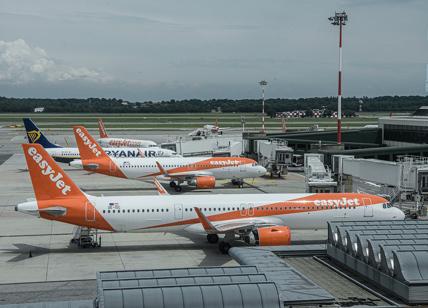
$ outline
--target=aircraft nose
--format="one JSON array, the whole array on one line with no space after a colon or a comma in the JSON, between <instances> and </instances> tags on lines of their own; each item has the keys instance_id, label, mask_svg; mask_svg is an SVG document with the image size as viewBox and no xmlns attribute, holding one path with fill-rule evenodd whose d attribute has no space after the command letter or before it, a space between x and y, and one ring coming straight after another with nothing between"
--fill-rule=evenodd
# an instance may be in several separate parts
<instances>
[{"instance_id":1,"label":"aircraft nose","mask_svg":"<svg viewBox=\"0 0 428 308\"><path fill-rule=\"evenodd\" d=\"M403 220L405 219L405 215L403 211L395 207L392 209L394 210L393 215L393 219L398 220Z\"/></svg>"},{"instance_id":2,"label":"aircraft nose","mask_svg":"<svg viewBox=\"0 0 428 308\"><path fill-rule=\"evenodd\" d=\"M262 166L258 166L258 172L261 176L262 175L266 174L267 170L266 168Z\"/></svg>"},{"instance_id":3,"label":"aircraft nose","mask_svg":"<svg viewBox=\"0 0 428 308\"><path fill-rule=\"evenodd\" d=\"M15 206L15 211L16 211L32 215L36 215L36 217L39 213L37 203L38 202L32 201L31 202L27 202L18 204Z\"/></svg>"}]
</instances>

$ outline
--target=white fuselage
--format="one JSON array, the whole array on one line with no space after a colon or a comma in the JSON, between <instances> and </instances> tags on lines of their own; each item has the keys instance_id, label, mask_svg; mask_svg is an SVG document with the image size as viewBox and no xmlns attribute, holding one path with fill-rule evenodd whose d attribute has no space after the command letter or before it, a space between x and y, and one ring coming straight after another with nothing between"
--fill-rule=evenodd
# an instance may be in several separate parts
<instances>
[{"instance_id":1,"label":"white fuselage","mask_svg":"<svg viewBox=\"0 0 428 308\"><path fill-rule=\"evenodd\" d=\"M118 148L122 147L135 148L143 148L156 147L157 145L156 143L150 140L140 140L136 139L120 138L112 138L108 137L106 138L101 138L97 140L101 147L106 147L104 148L113 147Z\"/></svg>"},{"instance_id":2,"label":"white fuselage","mask_svg":"<svg viewBox=\"0 0 428 308\"><path fill-rule=\"evenodd\" d=\"M113 160L128 179L144 179L153 176L163 179L169 179L174 176L184 178L193 178L197 176L212 176L218 179L239 179L259 177L265 175L266 171L264 167L260 166L254 162L243 164L233 164L234 159L232 156L230 160L232 164L216 165L215 158L207 157L161 157L157 158L143 158L145 159L131 158L127 159L123 158ZM79 159L70 163L70 165L78 168L82 168L82 163ZM157 162L168 172L170 172L169 176L161 174Z\"/></svg>"},{"instance_id":3,"label":"white fuselage","mask_svg":"<svg viewBox=\"0 0 428 308\"><path fill-rule=\"evenodd\" d=\"M123 148L105 148L104 150L109 157L118 158L133 158L156 157L164 157L179 156L177 153L171 150L159 148L160 147L140 148ZM56 148L47 148L46 151L57 161L65 162L69 162L73 160L80 159L79 151L77 147L60 147Z\"/></svg>"},{"instance_id":4,"label":"white fuselage","mask_svg":"<svg viewBox=\"0 0 428 308\"><path fill-rule=\"evenodd\" d=\"M227 218L220 221L237 222L252 222L287 226L292 229L314 229L327 227L326 221L339 220L401 220L405 218L402 211L393 207L386 207L384 203L343 208L336 208L328 209L324 206L318 205L308 209L300 199L314 194L234 194L232 195L204 195L203 198L193 195L154 196L110 197L98 197L88 196L90 201L95 205L96 209L116 231L171 231L185 229L198 233L204 231L200 223L190 221L198 218L193 208L198 207L207 217L214 222L219 215L227 213ZM170 224L168 227L160 225Z\"/></svg>"}]
</instances>

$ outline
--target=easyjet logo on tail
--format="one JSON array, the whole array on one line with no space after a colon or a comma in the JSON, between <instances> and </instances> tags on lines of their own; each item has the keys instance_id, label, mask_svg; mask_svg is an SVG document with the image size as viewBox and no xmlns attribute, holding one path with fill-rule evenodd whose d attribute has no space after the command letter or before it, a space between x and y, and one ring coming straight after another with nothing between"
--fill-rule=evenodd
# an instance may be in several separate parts
<instances>
[{"instance_id":1,"label":"easyjet logo on tail","mask_svg":"<svg viewBox=\"0 0 428 308\"><path fill-rule=\"evenodd\" d=\"M37 152L36 148L32 147L29 147L27 153L28 151L29 156L35 161L41 170L41 174L48 177L49 178L51 182L55 183L56 188L61 191L62 194L66 196L71 190L71 186L64 184L66 183L62 180L63 176L64 175L60 172L56 172L43 157L40 153Z\"/></svg>"},{"instance_id":2,"label":"easyjet logo on tail","mask_svg":"<svg viewBox=\"0 0 428 308\"><path fill-rule=\"evenodd\" d=\"M27 135L30 141L30 143L35 143L39 138L40 140L41 134L41 132L36 130L31 130L33 131L29 131L28 130Z\"/></svg>"},{"instance_id":3,"label":"easyjet logo on tail","mask_svg":"<svg viewBox=\"0 0 428 308\"><path fill-rule=\"evenodd\" d=\"M96 144L91 141L89 137L87 137L85 133L79 128L77 128L76 131L79 136L82 140L85 146L87 146L95 155L97 157L101 155L101 151L98 148Z\"/></svg>"},{"instance_id":4,"label":"easyjet logo on tail","mask_svg":"<svg viewBox=\"0 0 428 308\"><path fill-rule=\"evenodd\" d=\"M344 197L340 199L315 200L314 202L315 206L359 206L360 204L360 200L357 198L347 199L349 198Z\"/></svg>"}]
</instances>

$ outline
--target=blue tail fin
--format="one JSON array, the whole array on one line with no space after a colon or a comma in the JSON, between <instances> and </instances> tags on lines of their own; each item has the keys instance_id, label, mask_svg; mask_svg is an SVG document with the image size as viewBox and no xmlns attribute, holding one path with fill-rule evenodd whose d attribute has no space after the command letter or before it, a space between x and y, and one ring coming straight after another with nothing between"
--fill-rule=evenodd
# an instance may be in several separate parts
<instances>
[{"instance_id":1,"label":"blue tail fin","mask_svg":"<svg viewBox=\"0 0 428 308\"><path fill-rule=\"evenodd\" d=\"M57 148L61 147L57 145L50 142L44 135L32 120L28 118L23 118L24 125L25 127L28 140L29 143L36 143L41 145L45 148Z\"/></svg>"}]
</instances>

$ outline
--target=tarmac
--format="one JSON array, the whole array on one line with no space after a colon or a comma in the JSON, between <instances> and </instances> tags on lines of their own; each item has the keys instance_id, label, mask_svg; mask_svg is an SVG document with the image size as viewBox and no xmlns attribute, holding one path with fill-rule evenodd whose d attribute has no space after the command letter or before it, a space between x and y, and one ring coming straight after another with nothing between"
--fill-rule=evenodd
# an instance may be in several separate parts
<instances>
[{"instance_id":1,"label":"tarmac","mask_svg":"<svg viewBox=\"0 0 428 308\"><path fill-rule=\"evenodd\" d=\"M73 229L72 225L42 219L14 211L14 205L35 197L20 145L23 140L23 130L0 128L0 295L0 304L17 303L31 301L59 300L92 298L95 291L95 284L93 280L97 271L114 270L204 266L229 266L238 264L228 256L220 253L217 246L207 243L206 238L184 233L102 233L102 247L82 249L70 244ZM96 195L156 195L157 191L152 183L115 178L73 169L62 163L63 168L86 193ZM219 181L213 190L198 190L184 188L182 193L198 195L205 194L252 193L256 194L271 193L293 193L306 191L303 175L290 173L281 179L262 178L248 179L243 189L237 188L227 181ZM327 230L307 230L292 232L293 241L316 240L324 240L327 236ZM150 132L150 136L144 136L135 131L135 137L152 139L158 142L165 138L165 132ZM166 184L165 186L171 194L175 194ZM53 291L48 295L44 291L48 289ZM127 136L134 136L128 129ZM71 132L65 138L72 139ZM54 132L48 132L60 139ZM65 131L60 131L61 137Z\"/></svg>"}]
</instances>

